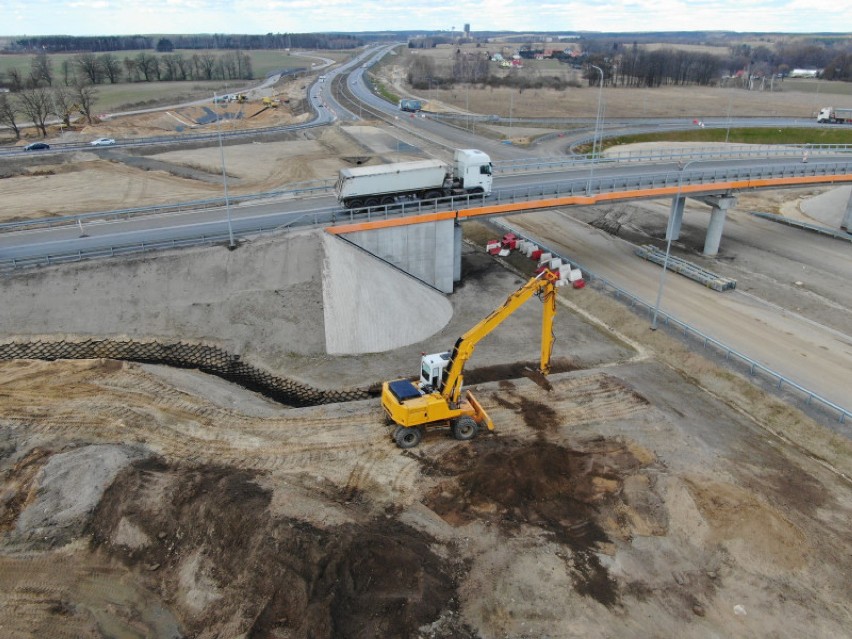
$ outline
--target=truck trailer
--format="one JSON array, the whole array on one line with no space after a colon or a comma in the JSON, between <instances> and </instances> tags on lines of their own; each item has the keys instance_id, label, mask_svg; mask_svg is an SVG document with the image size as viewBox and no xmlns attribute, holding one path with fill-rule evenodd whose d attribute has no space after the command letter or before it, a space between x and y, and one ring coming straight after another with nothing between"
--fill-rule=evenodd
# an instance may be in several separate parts
<instances>
[{"instance_id":1,"label":"truck trailer","mask_svg":"<svg viewBox=\"0 0 852 639\"><path fill-rule=\"evenodd\" d=\"M424 160L340 169L335 191L339 202L346 208L358 208L392 204L408 200L430 200L449 196L476 195L487 195L491 193L492 181L492 164L488 155L476 149L461 149L455 151L452 167L439 160Z\"/></svg>"},{"instance_id":2,"label":"truck trailer","mask_svg":"<svg viewBox=\"0 0 852 639\"><path fill-rule=\"evenodd\" d=\"M845 108L825 107L820 109L817 119L817 123L848 124L852 124L852 108Z\"/></svg>"}]
</instances>

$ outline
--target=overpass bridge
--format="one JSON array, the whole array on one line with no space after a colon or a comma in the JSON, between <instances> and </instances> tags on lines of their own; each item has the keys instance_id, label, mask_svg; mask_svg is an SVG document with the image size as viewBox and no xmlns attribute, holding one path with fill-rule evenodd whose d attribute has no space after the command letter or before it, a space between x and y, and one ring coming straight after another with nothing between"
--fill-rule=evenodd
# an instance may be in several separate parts
<instances>
[{"instance_id":1,"label":"overpass bridge","mask_svg":"<svg viewBox=\"0 0 852 639\"><path fill-rule=\"evenodd\" d=\"M727 211L736 205L738 193L744 191L852 183L852 162L845 160L813 163L801 162L759 166L731 166L690 168L690 161L677 171L606 174L563 181L542 182L524 189L499 189L486 199L471 197L453 198L444 207L438 202L351 210L343 220L336 219L326 231L344 238L444 292L453 292L453 282L460 278L461 248L460 222L471 219L505 215L549 208L607 204L634 200L671 198L672 202L666 238L674 241L679 237L686 198L693 198L711 206L704 246L704 256L716 256L720 247ZM843 229L852 229L852 197L850 197L842 225Z\"/></svg>"},{"instance_id":2,"label":"overpass bridge","mask_svg":"<svg viewBox=\"0 0 852 639\"><path fill-rule=\"evenodd\" d=\"M704 200L711 208L704 253L714 255L719 249L727 210L734 206L739 191L852 183L852 160L847 149L826 149L807 163L785 151L778 156L742 157L739 151L728 157L678 157L679 165L670 158L629 158L624 161L601 160L548 167L554 160L523 161L519 167L506 162L497 173L496 188L488 198L469 196L344 211L327 196L329 184L310 190L321 207L308 209L298 190L271 198L246 198L243 205L230 208L220 202L183 203L172 215L158 215L176 207L92 213L2 224L0 236L0 271L188 246L227 242L231 239L291 228L320 227L345 238L444 292L451 292L460 270L461 220L504 215L553 207L584 206L642 199L672 198L669 233L673 240L678 236L686 197ZM843 228L852 229L852 203L847 207Z\"/></svg>"}]
</instances>

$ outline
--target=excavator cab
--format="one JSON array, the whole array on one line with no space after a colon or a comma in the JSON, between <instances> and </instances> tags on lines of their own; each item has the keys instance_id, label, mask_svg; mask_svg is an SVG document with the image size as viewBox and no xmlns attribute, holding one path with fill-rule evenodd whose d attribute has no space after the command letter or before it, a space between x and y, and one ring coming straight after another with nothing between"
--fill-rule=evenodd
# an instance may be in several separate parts
<instances>
[{"instance_id":1,"label":"excavator cab","mask_svg":"<svg viewBox=\"0 0 852 639\"><path fill-rule=\"evenodd\" d=\"M433 354L423 355L421 362L421 374L419 384L420 388L426 392L440 391L444 371L450 360L450 353L447 352Z\"/></svg>"}]
</instances>

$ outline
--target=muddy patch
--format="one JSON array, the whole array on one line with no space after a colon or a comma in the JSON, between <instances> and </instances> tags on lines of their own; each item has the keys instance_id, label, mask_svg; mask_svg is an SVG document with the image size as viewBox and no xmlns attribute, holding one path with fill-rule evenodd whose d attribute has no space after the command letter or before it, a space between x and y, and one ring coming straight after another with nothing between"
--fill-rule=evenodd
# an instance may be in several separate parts
<instances>
[{"instance_id":1,"label":"muddy patch","mask_svg":"<svg viewBox=\"0 0 852 639\"><path fill-rule=\"evenodd\" d=\"M554 541L570 549L565 558L575 578L575 590L610 607L619 601L619 586L600 561L599 552L610 552L614 539L631 537L631 522L650 520L660 522L659 500L648 499L644 504L628 503L624 482L632 477L642 477L641 472L654 461L653 455L623 441L599 439L584 442L582 448L573 449L540 439L531 443L499 438L474 440L467 455L454 451L433 463L452 477L441 482L426 496L424 503L451 525L460 526L476 521L483 521L500 526L507 534L519 533L524 526L537 526ZM666 527L663 520L656 530L664 535ZM645 481L644 486L650 488L652 483Z\"/></svg>"},{"instance_id":2,"label":"muddy patch","mask_svg":"<svg viewBox=\"0 0 852 639\"><path fill-rule=\"evenodd\" d=\"M355 637L411 637L421 625L433 623L447 612L455 612L456 569L431 551L432 538L388 517L365 518L362 522L321 530L296 519L271 517L269 509L272 493L256 484L252 473L213 467L189 468L149 461L134 465L115 481L98 508L91 532L93 546L123 560L155 591L173 593L171 607L185 623L185 632L220 636ZM458 636L464 636L464 628L457 628Z\"/></svg>"},{"instance_id":3,"label":"muddy patch","mask_svg":"<svg viewBox=\"0 0 852 639\"><path fill-rule=\"evenodd\" d=\"M531 378L539 369L539 362L528 361L497 365L476 367L465 371L465 383L469 385L490 382L514 379L525 377ZM562 373L580 369L572 361L566 358L556 358L551 363L551 374Z\"/></svg>"}]
</instances>

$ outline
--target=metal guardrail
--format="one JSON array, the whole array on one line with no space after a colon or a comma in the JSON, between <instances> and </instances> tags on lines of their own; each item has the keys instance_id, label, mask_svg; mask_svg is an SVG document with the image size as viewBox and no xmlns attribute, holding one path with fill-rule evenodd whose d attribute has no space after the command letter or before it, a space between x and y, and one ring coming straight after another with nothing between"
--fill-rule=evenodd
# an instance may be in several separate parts
<instances>
[{"instance_id":1,"label":"metal guardrail","mask_svg":"<svg viewBox=\"0 0 852 639\"><path fill-rule=\"evenodd\" d=\"M129 219L137 216L186 211L198 209L224 207L226 203L224 196L169 204L104 211L19 221L0 223L0 232L74 225L93 220L108 220ZM244 195L230 195L227 202L232 205L259 200L301 195L330 191L334 186L335 181L331 179L324 179L291 184L287 189Z\"/></svg>"},{"instance_id":2,"label":"metal guardrail","mask_svg":"<svg viewBox=\"0 0 852 639\"><path fill-rule=\"evenodd\" d=\"M787 157L802 158L806 151L811 159L823 155L841 155L852 154L852 145L726 145L726 147L694 149L678 147L625 151L608 150L604 156L596 157L590 154L584 154L516 160L493 161L495 174L505 174L600 163L612 164L629 163L650 163L668 161L703 160Z\"/></svg>"},{"instance_id":3,"label":"metal guardrail","mask_svg":"<svg viewBox=\"0 0 852 639\"><path fill-rule=\"evenodd\" d=\"M847 233L834 229L790 219L778 214L758 212L749 213L753 216L794 227L804 229L835 238L852 242L852 233Z\"/></svg>"},{"instance_id":4,"label":"metal guardrail","mask_svg":"<svg viewBox=\"0 0 852 639\"><path fill-rule=\"evenodd\" d=\"M817 404L836 413L839 423L844 424L847 418L852 418L852 411L836 404L755 360L741 353L664 311L658 310L658 318L667 326L673 326L681 330L685 337L692 337L702 342L703 347L713 346L728 360L739 361L747 367L750 375L763 374L776 384L778 391L788 387L804 396L807 405ZM544 250L582 270L588 281L602 286L605 291L613 294L616 299L623 298L630 302L630 306L644 308L650 314L654 312L655 306L617 286L608 280L596 274L575 260L561 255L536 239L528 237L512 226L497 220L496 224L514 233L519 237L540 246Z\"/></svg>"},{"instance_id":5,"label":"metal guardrail","mask_svg":"<svg viewBox=\"0 0 852 639\"><path fill-rule=\"evenodd\" d=\"M613 153L603 157L581 155L498 161L493 162L494 173L504 175L583 166L596 167L603 164L634 163L650 163L668 160L673 161L754 157L801 157L806 148L814 159L819 155L852 153L852 145L777 145L771 146L749 145L731 145L729 150L709 150L693 151L675 148ZM114 220L145 215L185 211L191 209L213 208L225 206L225 198L218 197L209 199L186 201L177 203L94 212L0 223L0 232L81 224L91 219ZM234 204L278 197L297 196L309 193L328 193L333 189L335 182L333 178L290 184L284 189L229 197L229 203Z\"/></svg>"}]
</instances>

